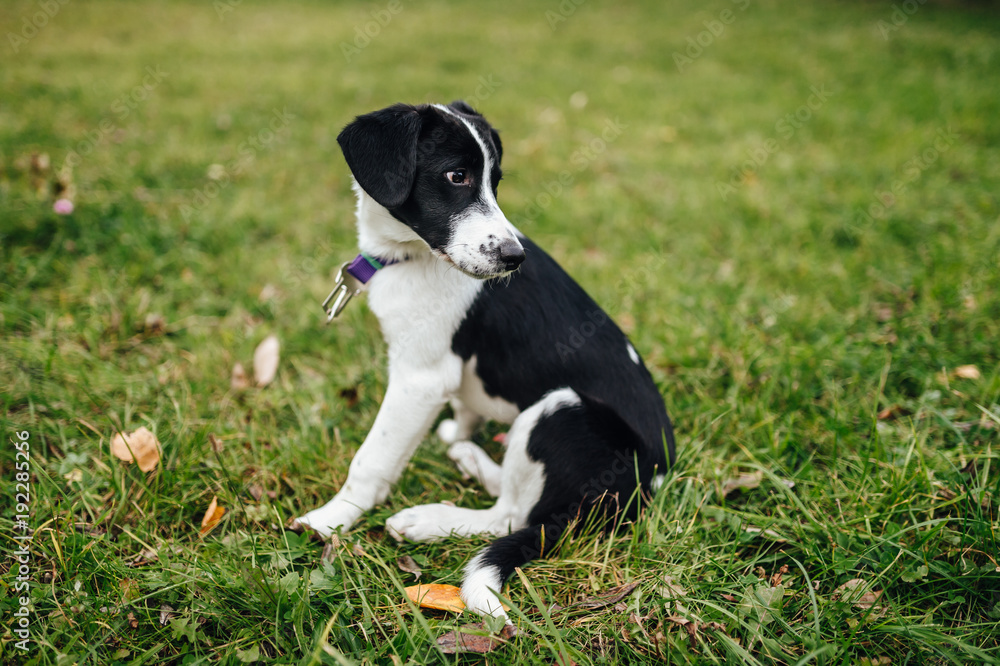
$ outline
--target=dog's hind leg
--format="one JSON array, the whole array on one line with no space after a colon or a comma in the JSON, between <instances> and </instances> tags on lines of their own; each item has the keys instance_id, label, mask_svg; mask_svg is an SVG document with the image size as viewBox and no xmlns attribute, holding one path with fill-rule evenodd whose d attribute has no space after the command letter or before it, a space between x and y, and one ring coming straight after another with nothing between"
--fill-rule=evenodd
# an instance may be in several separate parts
<instances>
[{"instance_id":1,"label":"dog's hind leg","mask_svg":"<svg viewBox=\"0 0 1000 666\"><path fill-rule=\"evenodd\" d=\"M454 419L444 419L437 428L437 435L444 443L449 444L468 439L482 420L481 416L469 408L458 398L452 398L450 402L454 415Z\"/></svg>"},{"instance_id":2,"label":"dog's hind leg","mask_svg":"<svg viewBox=\"0 0 1000 666\"><path fill-rule=\"evenodd\" d=\"M463 458L468 457L469 473L481 479L489 492L498 491L498 500L492 508L484 510L474 510L443 504L429 504L404 509L387 520L386 528L394 538L415 541L430 541L442 539L452 535L465 536L475 534L505 535L525 527L529 516L539 499L545 485L545 470L543 464L528 455L528 446L532 432L540 420L565 407L579 404L579 399L572 390L565 389L552 392L520 414L514 421L507 437L507 446L502 467L495 464L479 447L467 442L457 442L448 455L462 453Z\"/></svg>"},{"instance_id":3,"label":"dog's hind leg","mask_svg":"<svg viewBox=\"0 0 1000 666\"><path fill-rule=\"evenodd\" d=\"M451 445L448 451L448 457L454 462L465 478L474 477L487 491L492 497L498 497L501 491L502 469L500 465L493 461L482 448L470 441L458 441Z\"/></svg>"}]
</instances>

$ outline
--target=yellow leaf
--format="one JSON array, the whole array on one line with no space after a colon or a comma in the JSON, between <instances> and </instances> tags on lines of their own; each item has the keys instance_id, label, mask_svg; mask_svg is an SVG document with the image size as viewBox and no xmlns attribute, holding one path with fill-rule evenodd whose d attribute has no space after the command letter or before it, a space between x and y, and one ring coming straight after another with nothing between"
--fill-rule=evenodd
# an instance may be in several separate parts
<instances>
[{"instance_id":1,"label":"yellow leaf","mask_svg":"<svg viewBox=\"0 0 1000 666\"><path fill-rule=\"evenodd\" d=\"M955 368L954 373L956 377L967 379L977 380L981 378L981 373L976 365L965 365Z\"/></svg>"},{"instance_id":2,"label":"yellow leaf","mask_svg":"<svg viewBox=\"0 0 1000 666\"><path fill-rule=\"evenodd\" d=\"M111 451L113 455L124 461L129 462L135 461L138 466L142 471L147 472L154 470L159 465L161 445L154 434L143 426L134 432L126 435L120 433L116 434L111 444Z\"/></svg>"},{"instance_id":3,"label":"yellow leaf","mask_svg":"<svg viewBox=\"0 0 1000 666\"><path fill-rule=\"evenodd\" d=\"M264 387L273 381L276 375L278 369L280 344L278 339L275 335L271 335L259 344L254 353L253 366L254 364L254 375L257 386Z\"/></svg>"},{"instance_id":4,"label":"yellow leaf","mask_svg":"<svg viewBox=\"0 0 1000 666\"><path fill-rule=\"evenodd\" d=\"M242 364L237 362L234 366L231 375L231 388L237 391L245 389L249 387L249 380Z\"/></svg>"},{"instance_id":5,"label":"yellow leaf","mask_svg":"<svg viewBox=\"0 0 1000 666\"><path fill-rule=\"evenodd\" d=\"M225 512L225 508L217 505L217 497L214 496L206 511L201 523L200 535L203 535L209 532L219 523Z\"/></svg>"},{"instance_id":6,"label":"yellow leaf","mask_svg":"<svg viewBox=\"0 0 1000 666\"><path fill-rule=\"evenodd\" d=\"M423 608L427 608L450 611L460 613L465 609L465 605L460 596L460 588L452 585L438 584L408 586L405 591L409 599Z\"/></svg>"}]
</instances>

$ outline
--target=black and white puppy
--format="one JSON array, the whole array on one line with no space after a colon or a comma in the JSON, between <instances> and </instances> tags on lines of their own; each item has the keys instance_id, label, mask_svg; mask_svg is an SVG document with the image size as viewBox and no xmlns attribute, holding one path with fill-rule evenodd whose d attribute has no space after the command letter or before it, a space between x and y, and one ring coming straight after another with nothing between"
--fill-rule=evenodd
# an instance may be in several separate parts
<instances>
[{"instance_id":1,"label":"black and white puppy","mask_svg":"<svg viewBox=\"0 0 1000 666\"><path fill-rule=\"evenodd\" d=\"M385 526L395 538L426 542L454 535L488 534L498 537L466 566L461 596L471 610L485 615L504 616L496 593L517 567L548 552L570 522L595 518L606 528L622 517L633 517L674 458L674 438L662 397L633 345L599 306L543 251L511 225L497 203L502 147L498 133L472 108L460 101L447 105L397 105L356 118L337 138L356 182L358 235L369 306L379 321L388 345L389 381L383 402L370 432L351 463L347 481L331 501L297 519L298 526L310 527L325 536L352 525L364 512L383 501L443 407L450 402L455 418L441 423L437 434L450 446L448 455L465 475L475 477L497 501L491 509L473 510L442 503L410 507L390 517ZM502 466L468 438L483 419L510 424ZM582 343L572 337L581 330L593 332Z\"/></svg>"}]
</instances>

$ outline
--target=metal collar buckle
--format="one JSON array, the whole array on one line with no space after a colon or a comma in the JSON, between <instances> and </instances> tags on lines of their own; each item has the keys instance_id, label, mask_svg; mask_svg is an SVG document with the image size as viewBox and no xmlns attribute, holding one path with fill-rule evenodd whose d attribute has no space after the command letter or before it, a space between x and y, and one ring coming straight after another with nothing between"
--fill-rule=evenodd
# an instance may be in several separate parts
<instances>
[{"instance_id":1,"label":"metal collar buckle","mask_svg":"<svg viewBox=\"0 0 1000 666\"><path fill-rule=\"evenodd\" d=\"M362 291L363 283L345 270L353 262L344 262L340 267L337 273L335 286L322 304L324 311L328 315L327 324L340 314L351 298Z\"/></svg>"}]
</instances>

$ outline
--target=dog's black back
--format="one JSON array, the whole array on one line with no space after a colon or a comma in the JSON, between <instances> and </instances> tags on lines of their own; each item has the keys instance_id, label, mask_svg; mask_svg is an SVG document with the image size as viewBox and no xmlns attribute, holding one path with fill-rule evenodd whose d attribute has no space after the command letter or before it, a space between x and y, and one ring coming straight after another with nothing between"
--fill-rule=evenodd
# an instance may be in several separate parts
<instances>
[{"instance_id":1,"label":"dog's black back","mask_svg":"<svg viewBox=\"0 0 1000 666\"><path fill-rule=\"evenodd\" d=\"M483 289L453 339L452 349L465 360L477 356L477 371L487 393L516 404L522 411L539 400L546 393L556 387L572 387L580 396L605 405L638 435L643 459L663 473L675 457L672 428L662 397L648 371L620 328L550 256L526 237L520 237L527 257L518 271L503 280L493 281Z\"/></svg>"}]
</instances>

